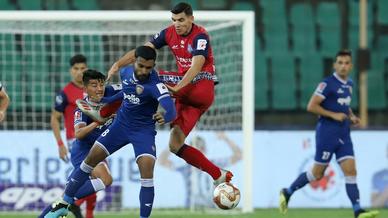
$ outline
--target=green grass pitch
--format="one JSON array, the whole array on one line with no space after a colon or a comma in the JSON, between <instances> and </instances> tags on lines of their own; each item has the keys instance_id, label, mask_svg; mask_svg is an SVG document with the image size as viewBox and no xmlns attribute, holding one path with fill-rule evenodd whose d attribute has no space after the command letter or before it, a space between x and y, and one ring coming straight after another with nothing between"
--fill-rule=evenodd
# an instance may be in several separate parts
<instances>
[{"instance_id":1,"label":"green grass pitch","mask_svg":"<svg viewBox=\"0 0 388 218\"><path fill-rule=\"evenodd\" d=\"M297 209L291 208L286 215L279 214L277 209L257 209L251 214L242 214L235 211L228 211L224 213L214 212L191 212L187 210L183 210L179 209L175 210L164 210L158 209L154 210L151 217L154 218L219 218L223 217L230 218L353 218L353 214L351 209ZM115 218L138 217L138 211L134 210L126 211L114 213L97 213L94 218ZM29 214L25 213L20 214L16 213L0 213L0 218L36 218L38 214L34 213ZM380 213L378 216L380 218L384 218L388 217L388 209L379 209ZM73 218L73 216L69 214L68 218Z\"/></svg>"}]
</instances>

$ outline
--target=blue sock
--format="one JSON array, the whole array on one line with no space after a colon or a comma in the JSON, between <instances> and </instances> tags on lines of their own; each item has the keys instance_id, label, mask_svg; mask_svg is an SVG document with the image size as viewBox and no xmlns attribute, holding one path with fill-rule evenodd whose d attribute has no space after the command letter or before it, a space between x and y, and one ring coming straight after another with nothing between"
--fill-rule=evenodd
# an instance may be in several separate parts
<instances>
[{"instance_id":1,"label":"blue sock","mask_svg":"<svg viewBox=\"0 0 388 218\"><path fill-rule=\"evenodd\" d=\"M297 178L291 185L287 190L287 192L290 196L297 190L303 187L311 181L312 181L311 175L313 174L309 173L309 176L307 172L306 172L302 172ZM310 179L308 178L310 175Z\"/></svg>"},{"instance_id":2,"label":"blue sock","mask_svg":"<svg viewBox=\"0 0 388 218\"><path fill-rule=\"evenodd\" d=\"M73 175L69 178L68 183L65 189L65 194L63 198L63 200L70 204L74 203L74 198L76 193L83 184L88 180L89 180L89 176L93 168L82 162L80 168L75 169L74 173L71 174Z\"/></svg>"},{"instance_id":3,"label":"blue sock","mask_svg":"<svg viewBox=\"0 0 388 218\"><path fill-rule=\"evenodd\" d=\"M141 183L142 185L140 191L139 197L140 203L140 218L147 218L150 216L152 209L154 198L154 192L153 179L141 179Z\"/></svg>"},{"instance_id":4,"label":"blue sock","mask_svg":"<svg viewBox=\"0 0 388 218\"><path fill-rule=\"evenodd\" d=\"M94 179L86 181L80 188L79 188L75 194L75 198L80 199L90 195L99 191L105 189L105 186L101 179Z\"/></svg>"},{"instance_id":5,"label":"blue sock","mask_svg":"<svg viewBox=\"0 0 388 218\"><path fill-rule=\"evenodd\" d=\"M346 176L345 178L346 186L346 190L348 197L350 200L351 201L354 212L356 212L360 210L361 208L359 200L359 192L358 187L356 181L356 177L354 176Z\"/></svg>"},{"instance_id":6,"label":"blue sock","mask_svg":"<svg viewBox=\"0 0 388 218\"><path fill-rule=\"evenodd\" d=\"M44 218L45 215L50 212L52 208L51 205L47 205L49 206L45 207L41 214L40 214L38 218Z\"/></svg>"}]
</instances>

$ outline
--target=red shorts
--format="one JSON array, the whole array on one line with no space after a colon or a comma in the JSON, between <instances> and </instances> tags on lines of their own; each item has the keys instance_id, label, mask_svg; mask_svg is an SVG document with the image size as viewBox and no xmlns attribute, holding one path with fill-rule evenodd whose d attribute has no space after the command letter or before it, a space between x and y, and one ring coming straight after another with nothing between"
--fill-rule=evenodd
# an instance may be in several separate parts
<instances>
[{"instance_id":1,"label":"red shorts","mask_svg":"<svg viewBox=\"0 0 388 218\"><path fill-rule=\"evenodd\" d=\"M195 83L191 83L183 88L176 94L173 95L176 99L175 104L177 112L177 117L171 124L171 126L178 125L186 136L190 133L203 113L206 112L213 102L214 98L214 81L210 80L203 79Z\"/></svg>"}]
</instances>

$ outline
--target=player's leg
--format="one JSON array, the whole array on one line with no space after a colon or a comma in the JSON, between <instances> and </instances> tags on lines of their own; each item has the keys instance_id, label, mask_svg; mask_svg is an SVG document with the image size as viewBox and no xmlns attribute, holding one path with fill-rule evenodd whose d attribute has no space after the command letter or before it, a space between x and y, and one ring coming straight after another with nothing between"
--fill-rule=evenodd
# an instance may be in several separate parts
<instances>
[{"instance_id":1,"label":"player's leg","mask_svg":"<svg viewBox=\"0 0 388 218\"><path fill-rule=\"evenodd\" d=\"M152 129L147 130L143 129L142 131L136 132L133 134L131 134L131 142L133 145L134 151L140 174L141 189L139 194L140 208L140 218L149 217L151 213L153 205L154 197L154 189L153 174L156 157L155 138L156 131Z\"/></svg>"},{"instance_id":2,"label":"player's leg","mask_svg":"<svg viewBox=\"0 0 388 218\"><path fill-rule=\"evenodd\" d=\"M137 162L139 169L141 177L140 181L141 183L141 187L139 195L140 207L140 218L146 218L150 216L152 210L154 198L154 192L153 175L153 171L155 163L155 159L153 156L147 155L143 155L145 156L140 156L137 160Z\"/></svg>"},{"instance_id":3,"label":"player's leg","mask_svg":"<svg viewBox=\"0 0 388 218\"><path fill-rule=\"evenodd\" d=\"M331 159L333 154L333 150L335 150L337 143L333 140L327 140L328 138L317 132L316 137L316 150L314 158L315 162L311 170L306 171L301 173L293 182L288 188L283 188L280 192L279 205L279 209L280 213L285 214L288 209L288 204L293 193L299 189L303 187L310 182L321 179L322 178L327 167Z\"/></svg>"},{"instance_id":4,"label":"player's leg","mask_svg":"<svg viewBox=\"0 0 388 218\"><path fill-rule=\"evenodd\" d=\"M208 173L215 181L215 185L226 181L230 181L233 176L231 172L221 169L210 161L203 153L194 147L185 143L186 136L190 133L203 113L210 107L213 101L214 97L213 91L214 87L214 82L205 80L199 82L196 84L191 84L184 88L176 100L177 118L173 121L169 145L171 151L191 165Z\"/></svg>"},{"instance_id":5,"label":"player's leg","mask_svg":"<svg viewBox=\"0 0 388 218\"><path fill-rule=\"evenodd\" d=\"M361 208L360 203L360 198L359 191L357 183L357 179L356 162L355 164L353 146L349 136L348 139L343 141L343 146L340 147L336 153L337 158L337 162L339 163L342 170L345 176L345 182L346 190L348 197L351 201L354 213L355 218L372 218L378 215L378 211L366 211Z\"/></svg>"}]
</instances>

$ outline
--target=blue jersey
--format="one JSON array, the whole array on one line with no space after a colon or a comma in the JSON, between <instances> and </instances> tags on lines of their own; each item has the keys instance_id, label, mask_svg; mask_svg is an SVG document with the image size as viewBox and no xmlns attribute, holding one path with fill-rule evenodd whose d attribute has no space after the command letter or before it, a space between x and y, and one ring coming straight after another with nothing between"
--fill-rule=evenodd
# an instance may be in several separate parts
<instances>
[{"instance_id":1,"label":"blue jersey","mask_svg":"<svg viewBox=\"0 0 388 218\"><path fill-rule=\"evenodd\" d=\"M170 97L167 87L159 80L157 72L154 70L151 71L149 78L145 81L140 81L136 79L133 66L129 66L121 69L120 74L121 79L123 88L123 102L121 106L117 115L117 118L120 124L130 127L138 127L154 129L155 127L155 120L152 119L153 114L155 114L157 110L159 103L160 99L167 97Z\"/></svg>"},{"instance_id":2,"label":"blue jersey","mask_svg":"<svg viewBox=\"0 0 388 218\"><path fill-rule=\"evenodd\" d=\"M327 164L335 153L337 161L340 162L345 159L354 157L353 145L350 136L350 123L349 119L340 122L324 116L320 116L316 129L316 148L315 161L321 164ZM320 96L325 99L321 102L321 106L325 109L333 112L342 113L349 115L353 84L351 80L346 81L342 79L335 73L334 74L324 79L318 86L314 94Z\"/></svg>"},{"instance_id":3,"label":"blue jersey","mask_svg":"<svg viewBox=\"0 0 388 218\"><path fill-rule=\"evenodd\" d=\"M314 94L324 98L321 105L324 109L335 112L341 112L349 115L352 94L353 84L352 80L345 81L339 77L335 72L334 74L324 79L318 86ZM341 125L341 122L335 121L332 119L324 116L320 116L319 122L327 124L334 124ZM351 124L347 119L344 123L345 125Z\"/></svg>"},{"instance_id":4,"label":"blue jersey","mask_svg":"<svg viewBox=\"0 0 388 218\"><path fill-rule=\"evenodd\" d=\"M113 121L112 118L103 124L97 127L83 138L81 139L76 139L73 144L71 151L71 161L74 167L78 167L86 157L97 138L106 130ZM90 123L94 122L93 120L77 108L74 114L74 126L81 124L89 125ZM121 86L115 85L110 85L105 88L104 96L112 96L121 90ZM85 100L88 101L88 97L86 97Z\"/></svg>"}]
</instances>

